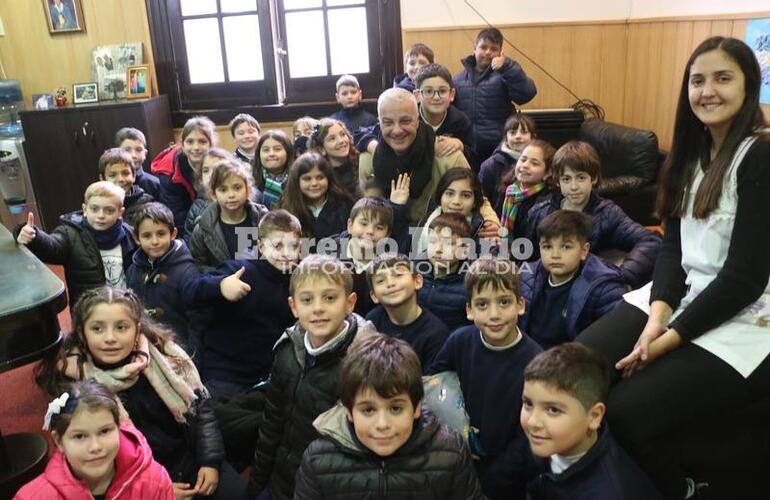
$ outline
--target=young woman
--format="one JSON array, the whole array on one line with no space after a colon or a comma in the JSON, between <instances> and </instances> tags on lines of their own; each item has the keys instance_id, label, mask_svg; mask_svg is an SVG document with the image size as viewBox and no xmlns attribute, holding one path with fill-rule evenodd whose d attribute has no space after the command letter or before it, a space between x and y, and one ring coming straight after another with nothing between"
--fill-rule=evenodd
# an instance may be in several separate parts
<instances>
[{"instance_id":1,"label":"young woman","mask_svg":"<svg viewBox=\"0 0 770 500\"><path fill-rule=\"evenodd\" d=\"M685 498L695 494L695 482L685 477L678 450L681 431L770 395L770 338L767 319L770 315L770 259L766 256L770 237L770 203L766 202L770 186L770 138L759 106L760 68L750 47L734 38L712 37L701 43L689 57L681 85L671 153L663 169L656 209L665 221L665 236L651 284L626 296L626 301L582 333L577 339L604 354L624 377L612 390L608 402L608 418L614 435L649 474L666 498ZM764 461L765 451L758 449L755 456L746 458L747 463Z\"/></svg>"}]
</instances>

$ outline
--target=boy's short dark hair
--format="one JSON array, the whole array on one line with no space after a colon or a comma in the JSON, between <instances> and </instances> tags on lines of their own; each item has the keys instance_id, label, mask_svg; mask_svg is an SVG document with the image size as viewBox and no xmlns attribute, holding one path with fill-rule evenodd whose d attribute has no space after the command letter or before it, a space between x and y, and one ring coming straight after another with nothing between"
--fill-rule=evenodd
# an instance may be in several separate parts
<instances>
[{"instance_id":1,"label":"boy's short dark hair","mask_svg":"<svg viewBox=\"0 0 770 500\"><path fill-rule=\"evenodd\" d=\"M477 35L475 41L476 46L480 41L485 40L502 48L503 39L502 32L498 29L493 27L489 27L481 30Z\"/></svg>"},{"instance_id":2,"label":"boy's short dark hair","mask_svg":"<svg viewBox=\"0 0 770 500\"><path fill-rule=\"evenodd\" d=\"M174 216L170 209L165 205L159 202L151 202L140 205L133 214L134 226L134 235L139 236L139 228L142 222L148 219L157 224L162 224L167 226L172 233L175 229Z\"/></svg>"},{"instance_id":3,"label":"boy's short dark hair","mask_svg":"<svg viewBox=\"0 0 770 500\"><path fill-rule=\"evenodd\" d=\"M119 129L115 136L115 146L119 148L123 141L127 140L127 139L139 141L146 147L146 138L142 131L136 128L130 127L126 127Z\"/></svg>"},{"instance_id":4,"label":"boy's short dark hair","mask_svg":"<svg viewBox=\"0 0 770 500\"><path fill-rule=\"evenodd\" d=\"M520 276L515 264L510 260L492 257L481 257L473 262L466 273L464 281L467 302L470 304L473 298L474 294L491 285L494 289L511 291L517 300L521 300L520 283Z\"/></svg>"},{"instance_id":5,"label":"boy's short dark hair","mask_svg":"<svg viewBox=\"0 0 770 500\"><path fill-rule=\"evenodd\" d=\"M421 67L415 77L414 83L418 90L421 86L423 81L430 78L438 77L444 80L450 88L454 88L452 81L452 76L449 70L444 66L439 64L431 63Z\"/></svg>"},{"instance_id":6,"label":"boy's short dark hair","mask_svg":"<svg viewBox=\"0 0 770 500\"><path fill-rule=\"evenodd\" d=\"M427 59L429 63L434 63L434 53L432 49L426 45L422 43L416 43L411 46L407 50L404 55L404 61L406 61L411 57L415 57L421 55Z\"/></svg>"},{"instance_id":7,"label":"boy's short dark hair","mask_svg":"<svg viewBox=\"0 0 770 500\"><path fill-rule=\"evenodd\" d=\"M353 344L344 359L341 370L339 382L340 401L350 412L354 408L357 394L363 389L371 389L381 397L388 399L407 392L414 407L418 406L424 395L422 379L422 370L419 358L409 344L402 340L382 334L375 334Z\"/></svg>"},{"instance_id":8,"label":"boy's short dark hair","mask_svg":"<svg viewBox=\"0 0 770 500\"><path fill-rule=\"evenodd\" d=\"M572 140L561 146L555 153L553 159L553 171L557 180L563 173L567 166L576 172L585 172L591 177L592 181L601 181L601 162L598 154L594 147L588 143L583 141Z\"/></svg>"},{"instance_id":9,"label":"boy's short dark hair","mask_svg":"<svg viewBox=\"0 0 770 500\"><path fill-rule=\"evenodd\" d=\"M569 210L557 210L546 216L539 224L537 228L538 241L543 239L548 240L558 237L566 238L572 236L576 237L581 244L588 242L592 234L593 226L592 218L588 215L581 212Z\"/></svg>"},{"instance_id":10,"label":"boy's short dark hair","mask_svg":"<svg viewBox=\"0 0 770 500\"><path fill-rule=\"evenodd\" d=\"M465 216L457 213L441 213L434 218L429 224L428 229L438 231L443 228L449 228L453 235L462 238L471 238L471 228Z\"/></svg>"},{"instance_id":11,"label":"boy's short dark hair","mask_svg":"<svg viewBox=\"0 0 770 500\"><path fill-rule=\"evenodd\" d=\"M389 253L377 255L366 267L366 279L370 290L373 290L373 277L380 269L387 268L392 268L398 265L406 265L414 276L417 272L416 268L407 256L403 254Z\"/></svg>"},{"instance_id":12,"label":"boy's short dark hair","mask_svg":"<svg viewBox=\"0 0 770 500\"><path fill-rule=\"evenodd\" d=\"M579 401L583 406L587 410L597 403L606 401L609 390L610 380L608 364L605 359L584 345L574 342L569 342L558 345L538 354L528 364L524 372L524 382L540 382L561 391L565 392Z\"/></svg>"},{"instance_id":13,"label":"boy's short dark hair","mask_svg":"<svg viewBox=\"0 0 770 500\"><path fill-rule=\"evenodd\" d=\"M298 288L309 281L311 281L321 278L336 285L343 287L347 296L353 292L353 278L352 271L343 263L337 258L321 254L311 254L304 258L294 270L290 279L290 296L294 297Z\"/></svg>"},{"instance_id":14,"label":"boy's short dark hair","mask_svg":"<svg viewBox=\"0 0 770 500\"><path fill-rule=\"evenodd\" d=\"M273 209L263 216L259 222L258 231L258 238L261 239L268 237L271 232L291 232L301 239L302 235L301 223L298 218L289 212L283 209Z\"/></svg>"},{"instance_id":15,"label":"boy's short dark hair","mask_svg":"<svg viewBox=\"0 0 770 500\"><path fill-rule=\"evenodd\" d=\"M362 199L367 190L373 189L377 189L382 190L375 177L373 176L369 176L359 182L358 189L358 194ZM382 197L377 197L377 199L382 199ZM372 198L371 196L368 198Z\"/></svg>"},{"instance_id":16,"label":"boy's short dark hair","mask_svg":"<svg viewBox=\"0 0 770 500\"><path fill-rule=\"evenodd\" d=\"M393 210L390 204L385 199L365 197L359 199L352 207L349 218L353 222L358 215L367 215L372 219L379 221L382 224L386 225L390 234L393 223Z\"/></svg>"},{"instance_id":17,"label":"boy's short dark hair","mask_svg":"<svg viewBox=\"0 0 770 500\"><path fill-rule=\"evenodd\" d=\"M133 169L133 160L130 154L116 147L105 150L101 156L98 163L99 175L103 178L107 167L116 164L123 164Z\"/></svg>"},{"instance_id":18,"label":"boy's short dark hair","mask_svg":"<svg viewBox=\"0 0 770 500\"><path fill-rule=\"evenodd\" d=\"M229 122L228 127L232 136L234 137L236 128L243 123L247 123L253 127L259 132L261 131L261 127L259 123L252 115L245 113L238 114Z\"/></svg>"}]
</instances>

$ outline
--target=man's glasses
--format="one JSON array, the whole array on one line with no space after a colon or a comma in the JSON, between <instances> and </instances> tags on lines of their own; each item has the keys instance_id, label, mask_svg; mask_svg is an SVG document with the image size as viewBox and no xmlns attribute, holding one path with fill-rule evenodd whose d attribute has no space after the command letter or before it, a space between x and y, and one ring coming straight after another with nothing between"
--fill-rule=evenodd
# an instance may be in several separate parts
<instances>
[{"instance_id":1,"label":"man's glasses","mask_svg":"<svg viewBox=\"0 0 770 500\"><path fill-rule=\"evenodd\" d=\"M450 92L451 88L442 87L444 88L434 89L430 88L424 89L420 89L420 92L423 97L430 99L434 97L437 93L441 97L446 97Z\"/></svg>"}]
</instances>

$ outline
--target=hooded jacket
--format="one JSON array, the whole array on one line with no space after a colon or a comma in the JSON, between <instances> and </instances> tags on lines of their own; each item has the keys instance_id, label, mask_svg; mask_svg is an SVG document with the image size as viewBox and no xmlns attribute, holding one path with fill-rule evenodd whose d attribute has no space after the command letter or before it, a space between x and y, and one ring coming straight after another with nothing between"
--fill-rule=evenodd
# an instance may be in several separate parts
<instances>
[{"instance_id":1,"label":"hooded jacket","mask_svg":"<svg viewBox=\"0 0 770 500\"><path fill-rule=\"evenodd\" d=\"M105 495L105 500L175 500L172 484L166 469L153 460L152 452L143 435L130 424L125 422L120 424L120 445L115 461L115 474ZM93 498L85 482L74 477L62 452L57 449L48 463L44 472L17 492L14 500L80 500Z\"/></svg>"},{"instance_id":2,"label":"hooded jacket","mask_svg":"<svg viewBox=\"0 0 770 500\"><path fill-rule=\"evenodd\" d=\"M316 418L314 425L322 437L310 444L304 455L301 466L296 478L295 499L352 500L362 498L383 499L405 499L479 500L483 498L469 452L462 438L455 432L437 421L434 415L424 408L419 419L415 420L410 438L391 456L381 457L364 447L355 435L352 425L347 418L345 408L340 404Z\"/></svg>"},{"instance_id":3,"label":"hooded jacket","mask_svg":"<svg viewBox=\"0 0 770 500\"><path fill-rule=\"evenodd\" d=\"M291 499L294 491L295 477L305 450L310 443L320 436L312 424L319 415L333 407L339 398L337 386L343 358L352 344L376 332L374 325L354 313L347 317L348 329L341 341L329 350L314 357L308 355L304 342L306 332L299 323L287 329L275 345L273 362L264 413L264 421L259 433L252 472L249 483L249 490L254 496L268 486L273 500Z\"/></svg>"},{"instance_id":4,"label":"hooded jacket","mask_svg":"<svg viewBox=\"0 0 770 500\"><path fill-rule=\"evenodd\" d=\"M151 171L158 177L160 184L160 194L159 201L166 205L173 212L176 228L183 228L189 208L197 196L194 186L194 173L180 145L173 145L159 153L151 162Z\"/></svg>"}]
</instances>

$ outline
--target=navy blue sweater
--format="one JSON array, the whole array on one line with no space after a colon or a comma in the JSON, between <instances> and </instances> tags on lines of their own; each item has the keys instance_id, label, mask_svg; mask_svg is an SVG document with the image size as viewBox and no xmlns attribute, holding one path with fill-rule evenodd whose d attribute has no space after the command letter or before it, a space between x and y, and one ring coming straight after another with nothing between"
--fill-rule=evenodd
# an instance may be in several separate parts
<instances>
[{"instance_id":1,"label":"navy blue sweater","mask_svg":"<svg viewBox=\"0 0 770 500\"><path fill-rule=\"evenodd\" d=\"M443 346L450 333L446 326L432 313L424 308L416 320L407 325L396 325L390 319L383 305L378 305L366 315L366 319L373 323L378 332L403 340L410 344L419 357L425 374L432 363L436 355Z\"/></svg>"},{"instance_id":2,"label":"navy blue sweater","mask_svg":"<svg viewBox=\"0 0 770 500\"><path fill-rule=\"evenodd\" d=\"M560 474L554 474L550 469L550 459L536 459L540 472L527 486L528 500L656 500L662 498L649 479L614 439L607 428L603 426L600 430L598 440L584 456Z\"/></svg>"},{"instance_id":3,"label":"navy blue sweater","mask_svg":"<svg viewBox=\"0 0 770 500\"><path fill-rule=\"evenodd\" d=\"M472 325L460 329L451 334L428 371L431 375L444 371L457 372L472 428L478 429L479 443L485 455L477 465L484 494L492 499L516 497L516 484L520 488L519 493L523 492L523 478L517 481L509 468L522 465L515 470L522 470L527 457L527 442L519 423L524 368L542 349L525 334L514 347L500 351L494 351L483 345L479 328Z\"/></svg>"},{"instance_id":4,"label":"navy blue sweater","mask_svg":"<svg viewBox=\"0 0 770 500\"><path fill-rule=\"evenodd\" d=\"M293 324L294 319L288 304L290 275L274 268L267 260L229 260L219 266L214 274L202 275L188 283L184 290L185 300L192 306L213 305L212 320L203 337L202 373L205 379L219 380L241 384L253 384L268 376L272 362L272 348L284 330ZM239 301L231 303L221 296L220 281L242 267L246 269L240 280L250 285L252 291Z\"/></svg>"},{"instance_id":5,"label":"navy blue sweater","mask_svg":"<svg viewBox=\"0 0 770 500\"><path fill-rule=\"evenodd\" d=\"M378 123L378 118L359 106L351 108L343 108L331 115L330 118L338 120L342 122L350 133L353 134L361 128L369 127Z\"/></svg>"}]
</instances>

